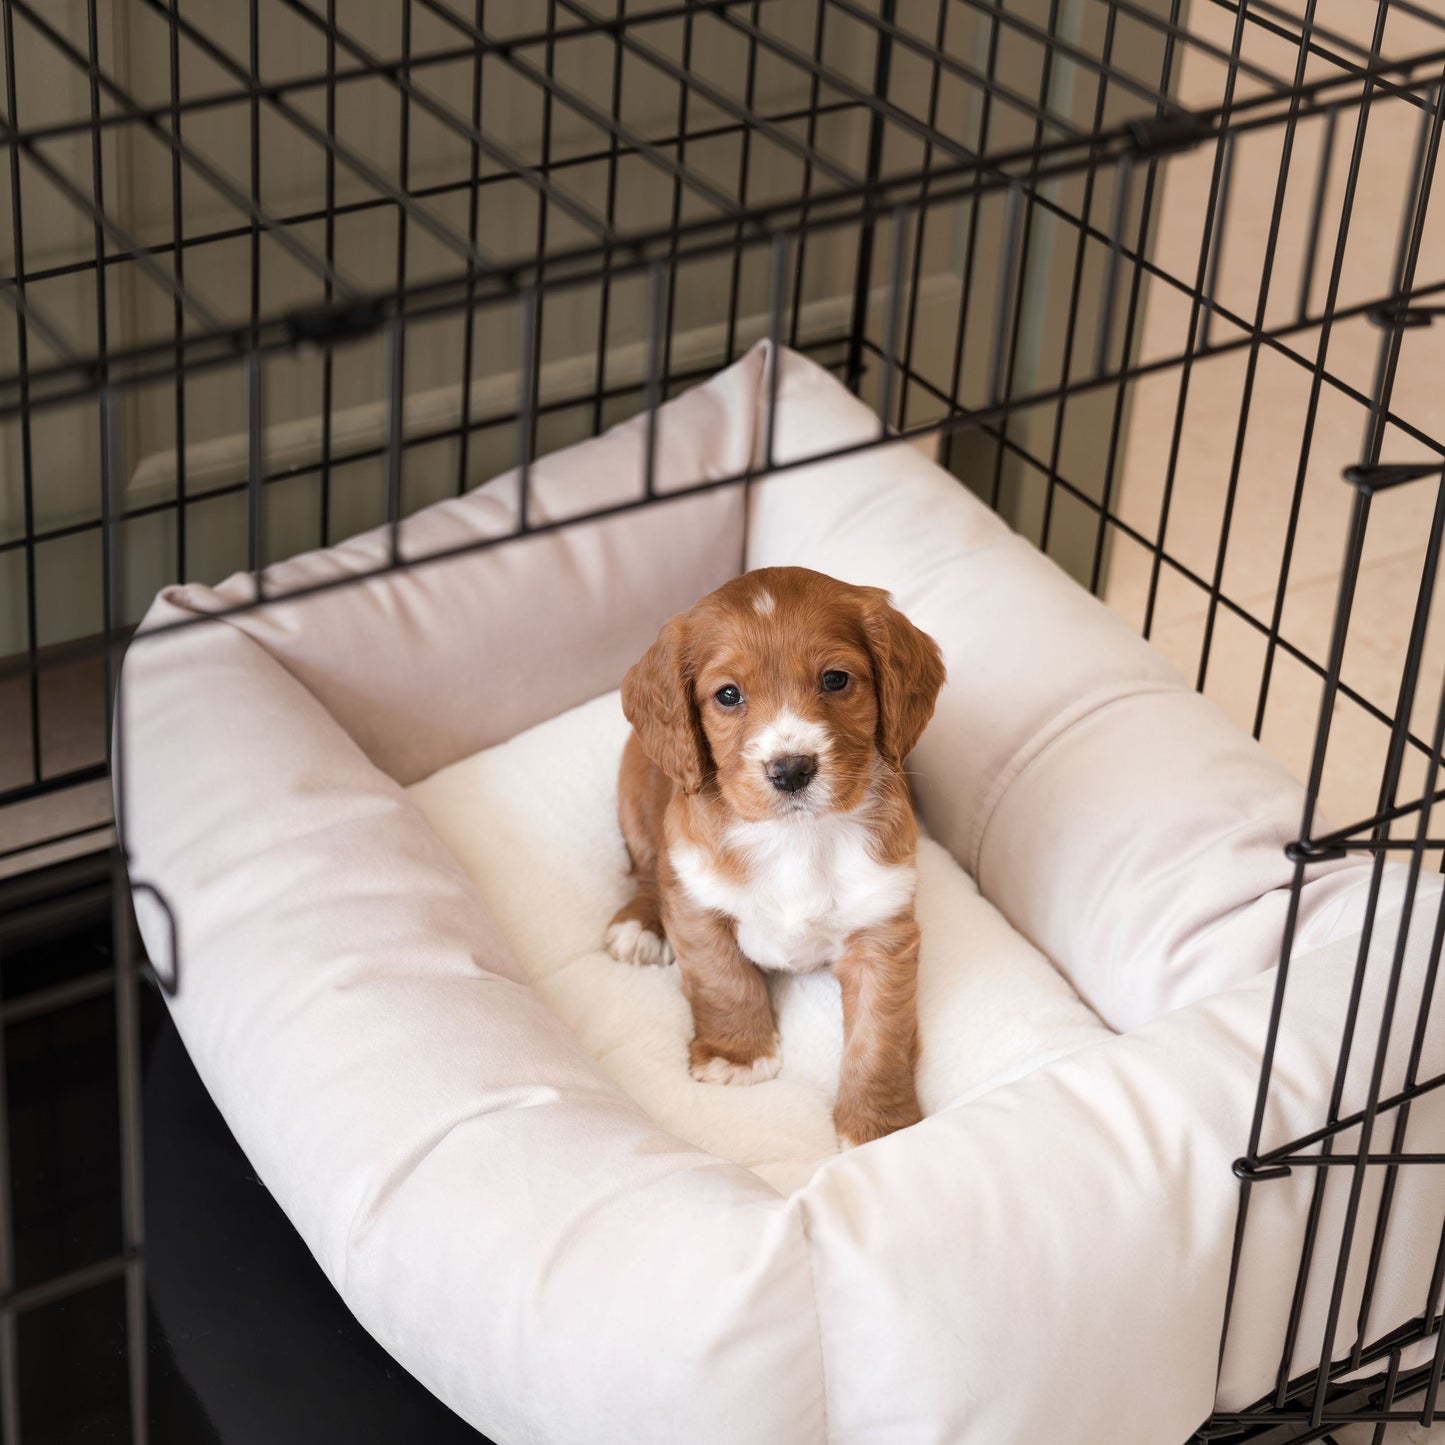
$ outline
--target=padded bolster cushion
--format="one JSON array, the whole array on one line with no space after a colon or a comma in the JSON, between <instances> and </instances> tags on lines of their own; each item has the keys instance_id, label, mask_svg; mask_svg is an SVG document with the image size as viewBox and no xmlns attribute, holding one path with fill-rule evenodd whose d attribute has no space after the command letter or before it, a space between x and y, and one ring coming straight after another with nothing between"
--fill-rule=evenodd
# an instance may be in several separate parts
<instances>
[{"instance_id":1,"label":"padded bolster cushion","mask_svg":"<svg viewBox=\"0 0 1445 1445\"><path fill-rule=\"evenodd\" d=\"M856 1445L932 1442L1156 1445L1184 1440L1210 1413L1240 1187L1229 1167L1247 1137L1275 977L1271 970L1233 989L1171 1013L1133 1033L1088 1046L1027 1077L829 1163L795 1199L812 1246L832 1439ZM1291 1176L1255 1186L1218 1397L1221 1408L1241 1409L1273 1388L1316 1170L1297 1168ZM1261 1148L1266 1150L1315 1126L1329 1094L1358 941L1342 939L1293 964ZM1368 1339L1417 1314L1439 1241L1445 1170L1400 1170ZM1301 1373L1319 1358L1351 1172L1331 1171L1293 1369ZM1399 902L1398 873L1369 960L1343 1113L1363 1105L1383 1004ZM1400 987L1413 1006L1395 1011L1384 1092L1400 1087L1428 962L1440 879L1423 880ZM1332 1355L1352 1343L1385 1170L1369 1170ZM1437 1140L1445 1129L1445 1098L1437 1091L1416 1101L1411 1138ZM1427 1039L1421 1077L1445 1067L1445 1029ZM1407 1369L1430 1357L1427 1340L1403 1360ZM1337 1153L1358 1149L1353 1130L1337 1143ZM1379 1126L1373 1148L1386 1148L1389 1129Z\"/></svg>"},{"instance_id":2,"label":"padded bolster cushion","mask_svg":"<svg viewBox=\"0 0 1445 1445\"><path fill-rule=\"evenodd\" d=\"M379 767L405 785L617 685L622 674L652 642L660 622L740 571L745 507L742 482L592 523L506 543L479 555L446 560L231 617L230 624L255 638L322 702ZM658 409L655 487L663 494L746 472L752 462L764 352L756 349L730 368ZM639 415L595 439L539 458L529 473L529 522L536 526L634 500L643 494L646 418ZM406 519L399 530L403 557L432 557L512 532L516 526L518 474L512 471L456 500L436 504ZM267 593L274 597L386 566L390 533L382 527L324 551L307 553L268 568ZM250 574L238 574L214 589L192 583L161 594L180 609L202 613L251 601L255 588ZM431 685L438 672L449 679L445 691Z\"/></svg>"},{"instance_id":3,"label":"padded bolster cushion","mask_svg":"<svg viewBox=\"0 0 1445 1445\"><path fill-rule=\"evenodd\" d=\"M1163 657L917 449L899 444L773 475L750 488L747 567L800 564L858 583L883 586L942 647L950 681L912 762L917 800L928 827L975 876L984 895L1064 972L1081 996L1111 1026L1125 1030L1277 963L1291 868L1281 850L1300 828L1304 792L1279 763L1183 681ZM879 434L877 417L814 364L784 352L774 453L791 464ZM1341 865L1322 865L1306 893L1300 918L1306 929L1339 893Z\"/></svg>"}]
</instances>

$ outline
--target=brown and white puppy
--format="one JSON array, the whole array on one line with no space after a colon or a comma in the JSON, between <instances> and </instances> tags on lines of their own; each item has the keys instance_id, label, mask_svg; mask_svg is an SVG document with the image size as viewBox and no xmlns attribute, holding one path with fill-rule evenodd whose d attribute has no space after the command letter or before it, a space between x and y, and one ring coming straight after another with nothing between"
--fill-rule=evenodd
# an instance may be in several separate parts
<instances>
[{"instance_id":1,"label":"brown and white puppy","mask_svg":"<svg viewBox=\"0 0 1445 1445\"><path fill-rule=\"evenodd\" d=\"M914 1078L918 1047L915 995L919 935L913 912L917 831L903 765L933 713L945 673L936 643L891 606L886 591L846 584L801 567L760 569L734 579L669 621L623 682L622 706L633 727L619 771L619 813L637 881L636 894L608 926L607 947L624 962L665 963L675 953L695 1023L690 1072L705 1083L751 1083L775 1077L780 1065L777 1033L762 970L802 971L831 965L843 989L844 1045L835 1122L844 1145L866 1142L919 1120Z\"/></svg>"}]
</instances>

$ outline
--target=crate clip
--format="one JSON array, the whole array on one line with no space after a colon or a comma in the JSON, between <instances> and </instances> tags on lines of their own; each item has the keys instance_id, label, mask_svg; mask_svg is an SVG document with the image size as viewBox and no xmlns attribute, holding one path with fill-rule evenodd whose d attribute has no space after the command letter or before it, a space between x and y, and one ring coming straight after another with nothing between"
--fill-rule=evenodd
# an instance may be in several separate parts
<instances>
[{"instance_id":1,"label":"crate clip","mask_svg":"<svg viewBox=\"0 0 1445 1445\"><path fill-rule=\"evenodd\" d=\"M1367 319L1376 326L1403 329L1418 329L1431 326L1436 318L1445 314L1445 307L1424 305L1416 306L1398 298L1371 306L1366 313Z\"/></svg>"},{"instance_id":2,"label":"crate clip","mask_svg":"<svg viewBox=\"0 0 1445 1445\"><path fill-rule=\"evenodd\" d=\"M385 319L380 306L368 300L292 310L284 318L290 340L293 345L320 345L368 333L380 327Z\"/></svg>"},{"instance_id":3,"label":"crate clip","mask_svg":"<svg viewBox=\"0 0 1445 1445\"><path fill-rule=\"evenodd\" d=\"M1257 1161L1242 1156L1234 1161L1232 1171L1239 1180L1252 1183L1288 1177L1292 1171L1288 1165L1262 1165Z\"/></svg>"},{"instance_id":4,"label":"crate clip","mask_svg":"<svg viewBox=\"0 0 1445 1445\"><path fill-rule=\"evenodd\" d=\"M1393 464L1379 463L1371 465L1359 464L1348 467L1343 472L1344 479L1352 485L1370 495L1413 481L1441 474L1445 469L1439 461L1420 463L1399 463Z\"/></svg>"},{"instance_id":5,"label":"crate clip","mask_svg":"<svg viewBox=\"0 0 1445 1445\"><path fill-rule=\"evenodd\" d=\"M1180 152L1191 149L1214 135L1214 128L1211 122L1189 111L1174 109L1161 115L1134 119L1125 122L1135 156L1151 158Z\"/></svg>"},{"instance_id":6,"label":"crate clip","mask_svg":"<svg viewBox=\"0 0 1445 1445\"><path fill-rule=\"evenodd\" d=\"M1295 864L1305 864L1342 859L1347 856L1347 849L1340 843L1322 843L1308 838L1291 842L1285 845L1284 852L1287 859Z\"/></svg>"}]
</instances>

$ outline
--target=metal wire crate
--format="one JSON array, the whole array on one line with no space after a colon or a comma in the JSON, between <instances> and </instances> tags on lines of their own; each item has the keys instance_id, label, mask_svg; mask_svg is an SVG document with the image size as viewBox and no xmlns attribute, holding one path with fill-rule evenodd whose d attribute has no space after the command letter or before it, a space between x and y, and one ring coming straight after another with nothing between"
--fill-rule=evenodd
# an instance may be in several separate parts
<instances>
[{"instance_id":1,"label":"metal wire crate","mask_svg":"<svg viewBox=\"0 0 1445 1445\"><path fill-rule=\"evenodd\" d=\"M1431 833L1445 711L1418 722L1440 548L1445 424L1396 405L1397 388L1445 293L1430 223L1445 87L1445 16L1408 0L873 0L546 0L397 0L389 7L335 0L134 0L57 6L2 0L7 169L0 374L5 484L0 530L0 686L8 742L0 766L0 863L34 894L39 863L112 840L108 779L116 780L113 970L4 994L8 1023L114 992L119 1103L121 1248L42 1280L18 1277L6 1142L0 1137L0 1440L22 1439L16 1322L38 1304L124 1278L132 1436L147 1439L140 1081L140 978L183 984L183 958L142 966L132 944L124 841L124 739L111 731L116 662L147 599L166 582L251 571L254 609L274 600L267 563L380 522L392 525L391 569L428 563L401 550L400 518L520 462L520 535L588 521L529 518L525 477L532 458L659 402L766 336L813 354L874 404L884 440L936 440L946 465L1096 592L1129 560L1144 579L1135 620L1154 635L1173 589L1203 602L1188 661L1205 690L1225 649L1248 654L1243 720L1265 739L1286 671L1304 688L1319 725L1299 741L1309 797L1294 855L1296 890L1315 861L1353 850L1408 856L1414 880L1443 846ZM1433 1419L1445 1351L1412 1368L1406 1350L1439 1331L1445 1236L1415 1319L1339 1318L1352 1234L1372 1231L1372 1274L1387 1247L1392 1180L1445 1159L1408 1139L1410 1104L1445 1078L1420 1078L1354 1116L1323 1099L1315 1132L1261 1154L1267 1066L1251 1139L1240 1141L1240 1241L1252 1196L1287 1169L1314 1168L1317 1187L1275 1393L1203 1424L1197 1438L1319 1439L1343 1422ZM1427 496L1396 688L1385 697L1351 677L1352 620L1374 516L1403 495ZM1289 617L1299 533L1338 416L1359 420L1359 447L1324 459L1353 488L1331 631L1304 636ZM1238 375L1231 455L1206 536L1181 538L1178 510L1200 377L1223 366ZM1290 433L1294 481L1260 596L1232 568L1247 530L1247 446L1267 429ZM1354 717L1379 730L1378 789L1358 823L1316 834L1315 809ZM1290 1377L1310 1258L1339 1252L1324 1368ZM1143 399L1166 419L1157 490L1142 508L1120 485ZM1187 159L1202 166L1182 249L1160 241L1167 177ZM1260 417L1253 398L1271 366L1300 379L1300 418ZM1376 195L1371 136L1410 136L1397 184ZM1349 1206L1338 1238L1321 1233L1319 1203L1329 1175L1348 1177ZM1357 254L1363 208L1389 213L1394 244ZM1369 375L1338 360L1342 335L1368 336ZM1396 1000L1428 1028L1443 920L1424 998ZM1240 180L1263 153L1270 180L1261 208ZM1353 1013L1342 1022L1340 1075L1362 1039ZM1382 1207L1360 1206L1371 1170L1386 1175ZM1276 1025L1291 960L1293 914L1282 943ZM607 514L651 503L650 476Z\"/></svg>"}]
</instances>

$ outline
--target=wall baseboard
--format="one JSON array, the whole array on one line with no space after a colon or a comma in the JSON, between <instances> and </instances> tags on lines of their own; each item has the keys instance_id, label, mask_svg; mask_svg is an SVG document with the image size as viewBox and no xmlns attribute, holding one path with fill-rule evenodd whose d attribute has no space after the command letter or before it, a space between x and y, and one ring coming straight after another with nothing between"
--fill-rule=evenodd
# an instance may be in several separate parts
<instances>
[{"instance_id":1,"label":"wall baseboard","mask_svg":"<svg viewBox=\"0 0 1445 1445\"><path fill-rule=\"evenodd\" d=\"M247 480L250 438L240 432L187 446L184 453L188 492L200 493ZM271 473L316 466L322 458L322 417L318 414L265 428L263 446L266 470ZM384 445L387 439L387 404L381 400L332 412L331 449L334 461ZM539 405L590 400L596 382L596 354L590 351L545 362L539 375ZM403 405L404 435L414 437L457 426L462 416L462 386L458 384L406 395ZM127 483L127 504L132 507L162 504L175 496L176 452L172 449L149 454L136 464ZM726 357L727 325L718 323L674 334L670 355L673 372L723 366ZM475 427L516 413L521 376L516 369L473 380L470 387L469 414ZM844 336L851 320L852 296L840 295L810 302L799 309L799 344L817 344ZM646 373L646 345L638 341L613 348L607 355L606 376L610 389L642 388ZM959 295L959 279L944 273L925 277L919 284L919 310ZM761 312L737 319L735 346L740 352L768 335L768 315ZM881 320L886 302L886 289L878 286L870 296L870 316Z\"/></svg>"}]
</instances>

